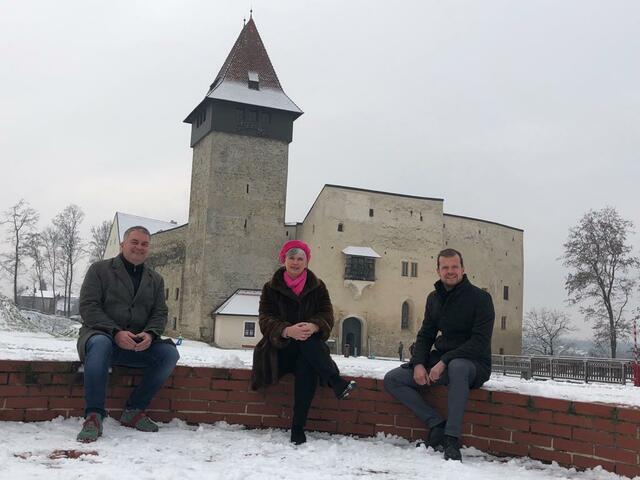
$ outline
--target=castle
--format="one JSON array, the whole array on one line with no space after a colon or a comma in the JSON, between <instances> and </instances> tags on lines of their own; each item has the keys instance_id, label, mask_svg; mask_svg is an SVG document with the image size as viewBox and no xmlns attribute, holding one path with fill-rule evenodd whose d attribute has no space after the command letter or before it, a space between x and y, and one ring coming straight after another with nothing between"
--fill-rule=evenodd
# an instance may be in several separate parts
<instances>
[{"instance_id":1,"label":"castle","mask_svg":"<svg viewBox=\"0 0 640 480\"><path fill-rule=\"evenodd\" d=\"M400 340L408 348L421 324L427 294L433 287L437 252L448 246L462 251L469 280L492 294L496 311L493 341L494 353L519 354L521 349L523 290L523 230L493 222L443 213L443 199L390 193L337 185L325 185L302 223L284 224L289 145L293 137L293 123L304 112L285 94L260 37L252 17L246 23L205 97L183 121L190 124L193 161L188 224L180 225L117 213L104 258L116 255L126 225L141 224L152 230L152 253L148 261L164 277L169 315L167 333L216 343L222 346L252 346L261 338L256 323L257 293L277 268L277 251L288 238L306 240L312 251L311 269L327 284L334 307L336 323L330 341L338 352L347 342L354 353L396 356Z\"/></svg>"}]
</instances>

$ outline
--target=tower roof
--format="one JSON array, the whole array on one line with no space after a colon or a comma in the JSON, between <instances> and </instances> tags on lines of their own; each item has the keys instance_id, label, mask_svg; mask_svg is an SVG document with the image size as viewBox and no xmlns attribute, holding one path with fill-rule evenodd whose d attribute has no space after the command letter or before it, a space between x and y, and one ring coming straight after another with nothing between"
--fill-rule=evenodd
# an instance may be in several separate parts
<instances>
[{"instance_id":1,"label":"tower roof","mask_svg":"<svg viewBox=\"0 0 640 480\"><path fill-rule=\"evenodd\" d=\"M259 34L253 18L250 18L243 28L220 70L206 95L205 99L223 100L277 109L291 112L299 115L303 113L299 107L285 94ZM189 123L195 110L184 121Z\"/></svg>"}]
</instances>

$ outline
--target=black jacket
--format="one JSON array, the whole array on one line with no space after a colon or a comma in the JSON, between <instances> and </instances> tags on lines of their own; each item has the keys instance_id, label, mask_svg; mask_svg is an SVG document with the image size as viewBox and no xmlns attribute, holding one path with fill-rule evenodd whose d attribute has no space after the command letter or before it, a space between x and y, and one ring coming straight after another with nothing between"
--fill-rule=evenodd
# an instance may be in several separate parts
<instances>
[{"instance_id":1,"label":"black jacket","mask_svg":"<svg viewBox=\"0 0 640 480\"><path fill-rule=\"evenodd\" d=\"M441 360L446 364L456 358L465 358L473 361L477 369L477 373L473 388L478 388L489 379L491 372L491 339L495 315L491 295L472 284L464 274L462 281L448 292L440 280L435 283L435 289L427 297L424 320L418 333L413 354L409 365L423 364L429 369Z\"/></svg>"}]
</instances>

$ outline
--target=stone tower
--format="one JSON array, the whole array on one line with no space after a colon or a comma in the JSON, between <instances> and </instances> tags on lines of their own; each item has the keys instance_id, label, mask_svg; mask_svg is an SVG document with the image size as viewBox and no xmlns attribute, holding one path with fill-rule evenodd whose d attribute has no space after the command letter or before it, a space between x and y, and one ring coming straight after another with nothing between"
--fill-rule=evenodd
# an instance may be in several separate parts
<instances>
[{"instance_id":1,"label":"stone tower","mask_svg":"<svg viewBox=\"0 0 640 480\"><path fill-rule=\"evenodd\" d=\"M303 113L283 91L252 17L244 27L205 97L184 121L191 124L191 144L193 156L189 219L187 235L183 287L181 331L192 337L209 340L213 337L211 312L239 288L260 288L271 276L277 265L277 253L286 236L284 225L289 144L292 140L293 121Z\"/></svg>"}]
</instances>

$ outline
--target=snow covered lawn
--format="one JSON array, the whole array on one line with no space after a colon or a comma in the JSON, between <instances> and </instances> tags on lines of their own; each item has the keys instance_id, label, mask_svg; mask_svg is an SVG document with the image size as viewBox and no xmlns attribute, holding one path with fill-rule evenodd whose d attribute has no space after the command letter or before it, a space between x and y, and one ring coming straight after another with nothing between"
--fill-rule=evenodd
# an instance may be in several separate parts
<instances>
[{"instance_id":1,"label":"snow covered lawn","mask_svg":"<svg viewBox=\"0 0 640 480\"><path fill-rule=\"evenodd\" d=\"M199 479L257 479L261 480L280 479L371 479L408 480L420 479L493 480L500 478L513 480L558 479L594 480L610 480L624 478L599 469L581 472L528 459L498 459L471 448L463 449L463 464L444 461L441 454L422 448L416 448L406 440L393 437L359 438L310 432L307 444L296 447L289 442L288 432L280 430L248 430L243 427L221 423L195 427L178 420L163 425L157 434L147 434L123 427L113 419L107 419L103 437L94 444L79 444L74 439L81 426L81 419L58 419L48 422L28 423L0 422L0 479L72 479L81 478L104 479ZM93 453L74 458L48 458L55 450L73 450Z\"/></svg>"}]
</instances>

